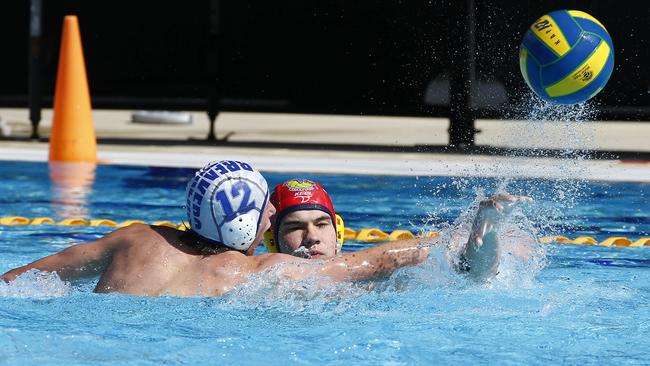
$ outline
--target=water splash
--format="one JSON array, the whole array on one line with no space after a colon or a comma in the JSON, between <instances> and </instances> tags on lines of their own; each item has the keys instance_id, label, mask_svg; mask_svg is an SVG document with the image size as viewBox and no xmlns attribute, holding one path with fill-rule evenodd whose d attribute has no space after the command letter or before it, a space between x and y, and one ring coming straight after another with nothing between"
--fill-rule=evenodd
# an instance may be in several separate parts
<instances>
[{"instance_id":1,"label":"water splash","mask_svg":"<svg viewBox=\"0 0 650 366\"><path fill-rule=\"evenodd\" d=\"M260 273L251 275L247 282L235 288L218 301L215 305L224 309L252 309L293 314L318 314L324 316L333 316L352 311L374 311L377 307L385 306L401 294L414 294L423 289L445 288L458 282L462 278L451 267L444 247L438 246L433 248L427 261L417 266L398 269L391 275L386 277L352 282L336 282L319 275L317 270L315 274L298 281L288 279L283 272L283 263ZM322 265L324 261L313 260L303 265L316 268Z\"/></svg>"},{"instance_id":2,"label":"water splash","mask_svg":"<svg viewBox=\"0 0 650 366\"><path fill-rule=\"evenodd\" d=\"M556 147L560 150L554 161L553 168L558 171L562 171L567 179L554 180L552 186L540 198L547 202L543 211L538 211L535 218L541 231L553 234L569 232L574 229L573 224L567 221L564 213L580 205L591 196L587 181L584 177L589 176L588 172L589 166L583 162L593 157L586 147L593 146L594 136L594 127L587 121L596 119L597 111L590 102L567 106L556 105L542 101L537 98L527 98L525 102L520 105L522 115L528 122L524 123L524 128L528 128L532 137L543 138L552 143L552 147ZM550 127L555 127L555 135L549 136Z\"/></svg>"},{"instance_id":3,"label":"water splash","mask_svg":"<svg viewBox=\"0 0 650 366\"><path fill-rule=\"evenodd\" d=\"M490 286L501 288L533 288L537 283L536 279L540 272L547 265L547 253L546 248L541 245L531 233L530 229L526 230L522 230L518 225L512 225L504 229L500 240L501 250L499 269L498 273L490 282Z\"/></svg>"},{"instance_id":4,"label":"water splash","mask_svg":"<svg viewBox=\"0 0 650 366\"><path fill-rule=\"evenodd\" d=\"M7 283L0 281L0 297L31 298L38 299L42 299L62 297L70 294L72 290L70 283L61 280L55 272L40 271L33 269L18 276L14 281Z\"/></svg>"},{"instance_id":5,"label":"water splash","mask_svg":"<svg viewBox=\"0 0 650 366\"><path fill-rule=\"evenodd\" d=\"M326 277L319 277L317 273L299 281L287 279L281 263L261 273L249 276L249 280L231 291L216 305L229 309L244 308L294 314L325 314L329 316L351 311L371 311L382 304L391 303L407 293L409 297L422 292L430 293L453 288L481 287L485 286L511 288L534 285L534 279L544 265L545 253L533 234L531 224L520 211L515 211L503 226L501 262L498 275L486 284L474 282L456 271L459 252L467 241L472 221L478 207L478 203L484 196L477 196L473 206L463 212L454 223L442 227L439 245L433 246L427 260L420 265L398 269L391 275L384 278L353 282L334 282ZM325 262L315 260L302 264L309 267L317 268Z\"/></svg>"},{"instance_id":6,"label":"water splash","mask_svg":"<svg viewBox=\"0 0 650 366\"><path fill-rule=\"evenodd\" d=\"M499 239L500 253L498 274L486 282L491 286L508 288L512 287L533 286L537 276L546 263L546 250L537 239L538 233L535 222L528 218L529 205L524 205L514 208L513 212L499 226ZM476 188L475 192L476 196L471 205L460 214L452 224L443 225L440 234L440 242L446 246L447 261L452 271L458 264L460 255L467 244L480 201L488 198L482 188ZM496 193L505 193L506 182L497 185Z\"/></svg>"},{"instance_id":7,"label":"water splash","mask_svg":"<svg viewBox=\"0 0 650 366\"><path fill-rule=\"evenodd\" d=\"M586 121L596 119L596 109L589 103L566 106L556 105L540 100L529 91L505 118L517 120L499 137L507 148L506 155L513 158L512 163L490 166L490 175L501 176L493 180L460 178L452 178L452 183L430 189L432 197L452 186L458 190L456 197L450 197L428 216L424 226L425 230L436 225L442 232L442 240L448 243L452 259L457 258L459 250L466 242L471 226L471 221L479 201L487 196L489 192L497 194L507 193L532 196L537 203L528 208L525 215L519 211L504 228L506 234L501 242L505 253L513 253L519 243L530 249L526 260L511 255L501 258L500 274L491 282L503 287L518 283L532 285L536 276L546 263L546 249L539 244L536 238L547 235L566 234L580 224L579 220L572 220L566 215L591 197L587 179L589 166L583 162L593 157L588 147L593 146L594 136L593 125ZM438 224L458 207L458 201L466 200L470 195L474 195L470 209L461 211L451 224ZM526 180L513 177L521 176L519 162L528 157L527 169L535 165L537 159L540 163L533 173L539 178ZM467 175L475 175L482 165L477 164ZM421 197L424 202L433 198ZM426 207L425 203L418 206Z\"/></svg>"}]
</instances>

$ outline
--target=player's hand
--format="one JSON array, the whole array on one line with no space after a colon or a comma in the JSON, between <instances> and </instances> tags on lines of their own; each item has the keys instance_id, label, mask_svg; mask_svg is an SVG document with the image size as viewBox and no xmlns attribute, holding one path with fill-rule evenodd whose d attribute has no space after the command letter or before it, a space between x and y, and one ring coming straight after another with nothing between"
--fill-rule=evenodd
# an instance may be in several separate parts
<instances>
[{"instance_id":1,"label":"player's hand","mask_svg":"<svg viewBox=\"0 0 650 366\"><path fill-rule=\"evenodd\" d=\"M526 196L513 195L505 194L499 194L491 197L480 202L479 207L479 211L491 211L497 214L506 215L510 214L510 213L514 207L522 203L533 203L533 198Z\"/></svg>"},{"instance_id":2,"label":"player's hand","mask_svg":"<svg viewBox=\"0 0 650 366\"><path fill-rule=\"evenodd\" d=\"M509 215L514 207L522 203L530 203L534 201L529 196L523 196L504 194L493 196L480 202L479 207L472 231L474 235L476 242L480 245L484 236L489 232L493 231L501 219Z\"/></svg>"}]
</instances>

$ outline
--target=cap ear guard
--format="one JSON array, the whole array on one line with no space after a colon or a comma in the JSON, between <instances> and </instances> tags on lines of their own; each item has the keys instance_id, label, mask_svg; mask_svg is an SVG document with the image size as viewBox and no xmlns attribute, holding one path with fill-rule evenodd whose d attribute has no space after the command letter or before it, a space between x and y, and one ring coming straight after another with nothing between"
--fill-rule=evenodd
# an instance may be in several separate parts
<instances>
[{"instance_id":1,"label":"cap ear guard","mask_svg":"<svg viewBox=\"0 0 650 366\"><path fill-rule=\"evenodd\" d=\"M335 225L337 246L336 251L337 254L341 252L344 240L345 227L343 219L336 213L336 227ZM265 246L270 253L280 253L279 247L275 241L273 233L271 230L267 230L264 235L264 242Z\"/></svg>"},{"instance_id":2,"label":"cap ear guard","mask_svg":"<svg viewBox=\"0 0 650 366\"><path fill-rule=\"evenodd\" d=\"M273 237L273 233L271 229L269 229L264 233L264 237L263 241L265 246L270 253L279 253L279 249L275 242L275 241Z\"/></svg>"},{"instance_id":3,"label":"cap ear guard","mask_svg":"<svg viewBox=\"0 0 650 366\"><path fill-rule=\"evenodd\" d=\"M336 252L337 254L341 252L344 240L345 234L345 228L343 219L337 214L336 215L336 230L337 244L337 248Z\"/></svg>"}]
</instances>

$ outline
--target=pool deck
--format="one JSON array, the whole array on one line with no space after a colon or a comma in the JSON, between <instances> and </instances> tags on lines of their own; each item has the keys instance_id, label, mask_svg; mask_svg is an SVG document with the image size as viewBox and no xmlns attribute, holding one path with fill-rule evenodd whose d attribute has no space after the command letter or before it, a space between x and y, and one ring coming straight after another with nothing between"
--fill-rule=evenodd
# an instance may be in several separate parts
<instances>
[{"instance_id":1,"label":"pool deck","mask_svg":"<svg viewBox=\"0 0 650 366\"><path fill-rule=\"evenodd\" d=\"M205 113L191 113L193 123L172 124L136 123L131 121L133 111L113 110L93 110L93 116L98 142L98 158L101 163L181 167L199 167L214 159L234 159L248 161L262 171L340 174L374 174L436 176L526 177L558 179L569 178L609 181L650 182L650 163L649 122L609 122L477 121L476 126L481 131L476 138L476 145L483 148L464 151L446 149L448 120L436 118L302 115L288 114L222 113L217 122L217 138L228 136L227 141L207 143L205 139L209 124ZM51 126L52 110L44 110L39 130L41 140L28 140L30 129L27 109L0 109L0 117L11 131L8 137L0 138L0 160L46 161L48 153L47 137ZM598 159L581 158L581 153L566 154L566 150L589 151Z\"/></svg>"}]
</instances>

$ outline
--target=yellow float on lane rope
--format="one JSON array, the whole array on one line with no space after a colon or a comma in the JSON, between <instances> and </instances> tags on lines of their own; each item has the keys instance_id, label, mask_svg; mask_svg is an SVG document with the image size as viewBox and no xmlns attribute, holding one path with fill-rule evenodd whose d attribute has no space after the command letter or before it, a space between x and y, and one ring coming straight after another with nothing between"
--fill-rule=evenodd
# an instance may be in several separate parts
<instances>
[{"instance_id":1,"label":"yellow float on lane rope","mask_svg":"<svg viewBox=\"0 0 650 366\"><path fill-rule=\"evenodd\" d=\"M29 224L32 225L51 224L56 224L55 220L51 219L53 218L45 217L39 217L32 219Z\"/></svg>"},{"instance_id":2,"label":"yellow float on lane rope","mask_svg":"<svg viewBox=\"0 0 650 366\"><path fill-rule=\"evenodd\" d=\"M28 218L17 216L12 216L8 217L0 218L0 225L25 225L29 224L30 220Z\"/></svg>"},{"instance_id":3,"label":"yellow float on lane rope","mask_svg":"<svg viewBox=\"0 0 650 366\"><path fill-rule=\"evenodd\" d=\"M139 220L127 220L119 223L108 219L97 219L87 220L79 218L70 218L58 221L48 217L38 217L31 219L20 216L9 216L5 217L0 217L0 225L10 226L27 225L39 225L46 224L70 226L95 226L123 227L135 224L146 224L146 222ZM393 231L389 234L377 228L368 228L357 230L345 227L344 240L363 242L376 242L409 239L418 237L431 238L435 238L441 234L437 231L433 231L416 233L406 230L399 229ZM589 245L594 245L612 247L642 247L646 246L650 247L650 237L643 237L635 240L625 237L609 237L599 243L595 238L588 236L580 236L573 239L563 236L555 235L557 236L547 236L539 238L540 243L545 244L557 243L562 244ZM163 226L175 228L179 230L187 230L184 224L178 224L168 221L154 221L153 225Z\"/></svg>"}]
</instances>

